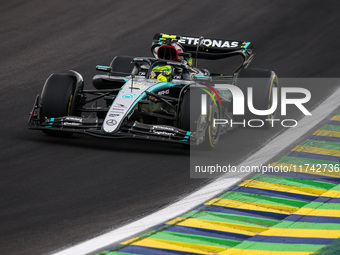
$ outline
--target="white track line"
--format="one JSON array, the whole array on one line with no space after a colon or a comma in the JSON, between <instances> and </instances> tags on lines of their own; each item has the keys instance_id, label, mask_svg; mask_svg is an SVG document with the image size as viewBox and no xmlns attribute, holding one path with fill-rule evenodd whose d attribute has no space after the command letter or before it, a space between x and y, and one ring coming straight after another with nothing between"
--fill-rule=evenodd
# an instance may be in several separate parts
<instances>
[{"instance_id":1,"label":"white track line","mask_svg":"<svg viewBox=\"0 0 340 255\"><path fill-rule=\"evenodd\" d=\"M158 211L131 223L102 235L62 250L52 255L78 255L89 254L137 235L149 229L161 224L187 212L201 204L217 196L239 182L246 177L250 173L238 174L236 178L229 178L221 177L210 183L198 190L178 201ZM312 116L304 117L299 123L297 127L289 129L276 137L272 140L264 147L244 161L238 167L247 165L252 166L258 166L266 162L289 146L292 142L298 139L320 122L340 106L340 87L337 90L315 109L312 112Z\"/></svg>"}]
</instances>

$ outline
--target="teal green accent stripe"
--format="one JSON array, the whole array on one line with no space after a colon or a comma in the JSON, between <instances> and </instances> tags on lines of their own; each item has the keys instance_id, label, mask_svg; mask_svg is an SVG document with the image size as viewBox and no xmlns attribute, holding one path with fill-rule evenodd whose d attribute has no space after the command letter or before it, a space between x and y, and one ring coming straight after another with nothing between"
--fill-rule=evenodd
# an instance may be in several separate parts
<instances>
[{"instance_id":1,"label":"teal green accent stripe","mask_svg":"<svg viewBox=\"0 0 340 255\"><path fill-rule=\"evenodd\" d=\"M118 78L124 79L124 80L126 83L129 79L125 77L120 77Z\"/></svg>"},{"instance_id":2,"label":"teal green accent stripe","mask_svg":"<svg viewBox=\"0 0 340 255\"><path fill-rule=\"evenodd\" d=\"M162 83L159 83L153 86L149 87L146 91L150 92L154 92L153 91L162 89L171 87L177 84L173 83L165 82L160 82Z\"/></svg>"},{"instance_id":3,"label":"teal green accent stripe","mask_svg":"<svg viewBox=\"0 0 340 255\"><path fill-rule=\"evenodd\" d=\"M211 77L209 76L205 76L195 75L195 77L200 78L207 78L207 79Z\"/></svg>"},{"instance_id":4,"label":"teal green accent stripe","mask_svg":"<svg viewBox=\"0 0 340 255\"><path fill-rule=\"evenodd\" d=\"M97 67L102 68L110 68L110 66L97 65Z\"/></svg>"}]
</instances>

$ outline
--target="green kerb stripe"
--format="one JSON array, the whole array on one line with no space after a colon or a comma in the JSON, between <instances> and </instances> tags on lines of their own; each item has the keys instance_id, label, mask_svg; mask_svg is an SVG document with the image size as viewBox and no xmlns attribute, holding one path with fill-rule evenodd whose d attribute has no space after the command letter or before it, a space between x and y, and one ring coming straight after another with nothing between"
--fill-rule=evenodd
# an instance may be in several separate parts
<instances>
[{"instance_id":1,"label":"green kerb stripe","mask_svg":"<svg viewBox=\"0 0 340 255\"><path fill-rule=\"evenodd\" d=\"M326 125L320 128L320 130L337 131L340 132L340 126L334 125Z\"/></svg>"},{"instance_id":2,"label":"green kerb stripe","mask_svg":"<svg viewBox=\"0 0 340 255\"><path fill-rule=\"evenodd\" d=\"M173 241L186 243L195 244L214 246L227 248L232 247L242 242L240 241L230 240L226 239L209 237L195 235L189 234L178 233L172 232L162 231L150 237L151 239L166 240Z\"/></svg>"},{"instance_id":3,"label":"green kerb stripe","mask_svg":"<svg viewBox=\"0 0 340 255\"><path fill-rule=\"evenodd\" d=\"M305 222L298 222L286 221L282 221L282 222L276 225L275 224L275 228L281 228L304 229L311 229L330 230L340 230L340 224L330 223L323 223Z\"/></svg>"},{"instance_id":4,"label":"green kerb stripe","mask_svg":"<svg viewBox=\"0 0 340 255\"><path fill-rule=\"evenodd\" d=\"M292 164L301 165L309 164L310 166L312 165L316 166L318 164L327 164L327 167L326 165L322 165L322 168L331 169L330 166L338 166L339 168L339 162L335 162L322 160L318 160L303 158L287 156L286 156L277 161L280 163ZM303 173L307 173L304 171L300 172ZM299 172L298 169L297 172Z\"/></svg>"},{"instance_id":5,"label":"green kerb stripe","mask_svg":"<svg viewBox=\"0 0 340 255\"><path fill-rule=\"evenodd\" d=\"M336 150L340 150L340 143L332 142L320 141L308 140L304 142L300 145L312 147L316 147L320 148Z\"/></svg>"},{"instance_id":6,"label":"green kerb stripe","mask_svg":"<svg viewBox=\"0 0 340 255\"><path fill-rule=\"evenodd\" d=\"M236 247L235 248L248 250L247 249L261 250L272 251L296 251L315 252L325 246L323 245L304 244L300 244L280 243L272 243L260 242L244 241Z\"/></svg>"},{"instance_id":7,"label":"green kerb stripe","mask_svg":"<svg viewBox=\"0 0 340 255\"><path fill-rule=\"evenodd\" d=\"M299 208L307 204L309 202L305 202L291 199L280 198L261 195L252 194L240 192L228 192L218 197L221 198L230 199L246 201L253 202L263 202L267 204L279 205L288 206L299 207Z\"/></svg>"},{"instance_id":8,"label":"green kerb stripe","mask_svg":"<svg viewBox=\"0 0 340 255\"><path fill-rule=\"evenodd\" d=\"M262 222L260 221L257 223L250 222L249 220L247 221L237 219L233 219L227 216L227 218L223 213L207 212L200 212L193 217L191 218L202 220L212 221L217 222L221 222L235 224L250 226L257 227L266 227L268 226L268 222ZM270 225L274 224L276 223L271 222Z\"/></svg>"},{"instance_id":9,"label":"green kerb stripe","mask_svg":"<svg viewBox=\"0 0 340 255\"><path fill-rule=\"evenodd\" d=\"M308 204L304 207L306 208L323 209L335 210L339 210L339 216L340 214L340 203L332 203L326 202L328 203L316 202L312 202Z\"/></svg>"},{"instance_id":10,"label":"green kerb stripe","mask_svg":"<svg viewBox=\"0 0 340 255\"><path fill-rule=\"evenodd\" d=\"M134 255L136 254L130 253L121 252L115 251L103 251L105 252L101 252L96 255Z\"/></svg>"},{"instance_id":11,"label":"green kerb stripe","mask_svg":"<svg viewBox=\"0 0 340 255\"><path fill-rule=\"evenodd\" d=\"M309 188L323 189L326 190L331 188L335 186L335 184L332 184L320 181L316 181L299 179L276 176L270 175L272 176L266 175L257 175L251 178L251 179L265 182L269 183L273 183L287 185L300 187Z\"/></svg>"},{"instance_id":12,"label":"green kerb stripe","mask_svg":"<svg viewBox=\"0 0 340 255\"><path fill-rule=\"evenodd\" d=\"M186 217L199 218L201 214L202 215L214 217L219 217L220 219L224 218L225 222L235 223L240 222L244 225L255 226L266 226L264 227L272 226L280 222L280 221L276 220L247 216L232 214L228 214L216 212L202 211L203 212L193 211L182 216L183 218Z\"/></svg>"}]
</instances>

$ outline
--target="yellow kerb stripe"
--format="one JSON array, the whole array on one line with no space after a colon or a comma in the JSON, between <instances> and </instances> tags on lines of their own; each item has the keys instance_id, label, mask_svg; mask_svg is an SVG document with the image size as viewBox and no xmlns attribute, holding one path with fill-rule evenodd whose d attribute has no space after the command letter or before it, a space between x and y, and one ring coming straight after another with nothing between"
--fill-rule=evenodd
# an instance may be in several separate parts
<instances>
[{"instance_id":1,"label":"yellow kerb stripe","mask_svg":"<svg viewBox=\"0 0 340 255\"><path fill-rule=\"evenodd\" d=\"M317 131L313 133L313 135L320 136L338 137L340 138L340 132L335 131L321 130L317 130Z\"/></svg>"},{"instance_id":2,"label":"yellow kerb stripe","mask_svg":"<svg viewBox=\"0 0 340 255\"><path fill-rule=\"evenodd\" d=\"M340 217L340 210L322 209L305 208L301 208L301 209L294 213L294 214L303 215L314 216L331 217Z\"/></svg>"},{"instance_id":3,"label":"yellow kerb stripe","mask_svg":"<svg viewBox=\"0 0 340 255\"><path fill-rule=\"evenodd\" d=\"M196 219L192 218L189 218L181 222L177 223L177 225L189 227L198 228L228 232L241 234L253 236L260 232L267 230L267 228L263 227L252 226L246 225L236 224L224 222L221 222L205 220ZM177 217L177 221L170 221L165 224L173 224L174 222L178 222L178 218Z\"/></svg>"},{"instance_id":4,"label":"yellow kerb stripe","mask_svg":"<svg viewBox=\"0 0 340 255\"><path fill-rule=\"evenodd\" d=\"M339 150L327 149L315 147L303 146L297 146L292 150L295 151L304 152L308 153L324 155L331 156L340 157L340 152Z\"/></svg>"},{"instance_id":5,"label":"yellow kerb stripe","mask_svg":"<svg viewBox=\"0 0 340 255\"><path fill-rule=\"evenodd\" d=\"M309 188L294 186L286 185L282 184L270 183L260 181L252 180L247 180L240 184L239 185L239 186L243 186L268 190L271 190L285 192L300 194L312 196L319 196L326 192L325 190L317 189L313 188Z\"/></svg>"},{"instance_id":6,"label":"yellow kerb stripe","mask_svg":"<svg viewBox=\"0 0 340 255\"><path fill-rule=\"evenodd\" d=\"M311 252L306 252L280 251L271 251L261 250L243 249L231 248L218 254L219 255L308 255L313 253Z\"/></svg>"},{"instance_id":7,"label":"yellow kerb stripe","mask_svg":"<svg viewBox=\"0 0 340 255\"><path fill-rule=\"evenodd\" d=\"M275 162L270 164L270 166L274 167L278 167L280 169L287 169L291 171L289 172L301 173L305 173L319 175L323 176L340 177L340 170L339 172L335 172L333 169L333 173L332 171L326 168L321 164L320 166L316 164L314 166L314 170L310 170L312 169L311 166L309 167L302 165L289 164L277 162Z\"/></svg>"},{"instance_id":8,"label":"yellow kerb stripe","mask_svg":"<svg viewBox=\"0 0 340 255\"><path fill-rule=\"evenodd\" d=\"M173 241L158 240L158 239L147 238L132 244L135 245L146 247L164 249L175 250L179 251L196 253L201 254L216 254L216 252L220 252L226 248L205 245L191 244ZM212 250L215 249L215 250L216 251L212 252L209 250Z\"/></svg>"},{"instance_id":9,"label":"yellow kerb stripe","mask_svg":"<svg viewBox=\"0 0 340 255\"><path fill-rule=\"evenodd\" d=\"M324 194L323 195L324 197L339 198L340 198L340 190L330 190L328 191Z\"/></svg>"},{"instance_id":10,"label":"yellow kerb stripe","mask_svg":"<svg viewBox=\"0 0 340 255\"><path fill-rule=\"evenodd\" d=\"M295 207L287 206L276 205L260 203L252 202L247 202L228 199L214 199L206 203L206 205L212 204L216 206L220 206L236 208L252 210L261 211L271 212L276 213L280 213L289 214L294 212L298 210L300 208Z\"/></svg>"},{"instance_id":11,"label":"yellow kerb stripe","mask_svg":"<svg viewBox=\"0 0 340 255\"><path fill-rule=\"evenodd\" d=\"M340 121L340 115L336 115L332 117L331 120L338 121Z\"/></svg>"},{"instance_id":12,"label":"yellow kerb stripe","mask_svg":"<svg viewBox=\"0 0 340 255\"><path fill-rule=\"evenodd\" d=\"M262 236L277 236L292 237L313 238L340 238L340 230L329 230L311 229L307 229L277 228L270 228L270 229L266 231L261 233Z\"/></svg>"}]
</instances>

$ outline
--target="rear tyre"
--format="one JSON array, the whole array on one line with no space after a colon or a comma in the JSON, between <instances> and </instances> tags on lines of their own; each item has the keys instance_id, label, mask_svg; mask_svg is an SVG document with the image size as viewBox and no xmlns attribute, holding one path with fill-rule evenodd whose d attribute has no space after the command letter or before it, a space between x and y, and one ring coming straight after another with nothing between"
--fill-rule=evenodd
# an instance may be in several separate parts
<instances>
[{"instance_id":1,"label":"rear tyre","mask_svg":"<svg viewBox=\"0 0 340 255\"><path fill-rule=\"evenodd\" d=\"M254 119L260 120L264 123L263 127L267 128L272 126L273 121L275 118L277 110L272 113L273 114L259 116L254 114L250 112L247 106L247 99L248 99L247 88L250 87L253 89L253 105L255 109L260 110L266 110L271 108L273 104L274 95L273 88L278 88L278 79L276 75L273 71L262 69L242 69L238 74L235 83L235 85L241 89L244 95L247 95L245 98L245 116L236 116L234 117L236 121L243 121L244 119L247 121ZM279 98L278 94L276 98Z\"/></svg>"},{"instance_id":2,"label":"rear tyre","mask_svg":"<svg viewBox=\"0 0 340 255\"><path fill-rule=\"evenodd\" d=\"M41 103L42 107L40 110L40 118L42 122L47 118L55 118L72 115L72 104L74 99L74 94L76 86L76 77L72 75L68 74L60 74L56 73L51 75L46 81L43 88L41 95ZM52 130L44 130L43 132L50 135L67 136L71 135L73 133L68 133L60 132Z\"/></svg>"}]
</instances>

